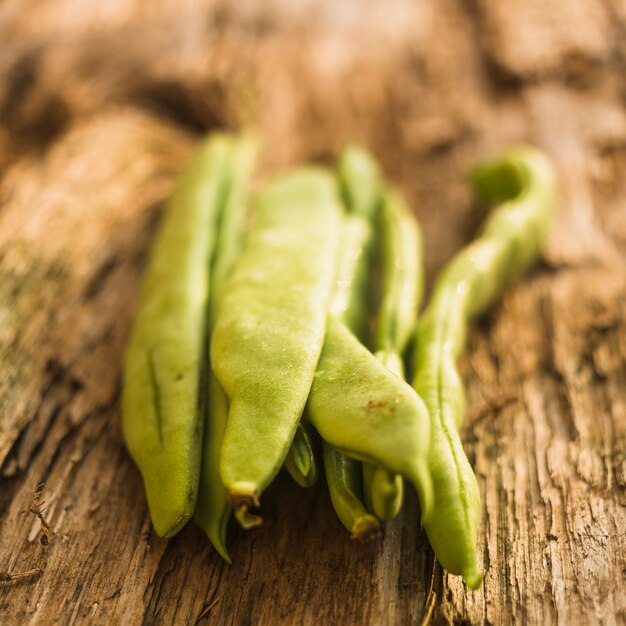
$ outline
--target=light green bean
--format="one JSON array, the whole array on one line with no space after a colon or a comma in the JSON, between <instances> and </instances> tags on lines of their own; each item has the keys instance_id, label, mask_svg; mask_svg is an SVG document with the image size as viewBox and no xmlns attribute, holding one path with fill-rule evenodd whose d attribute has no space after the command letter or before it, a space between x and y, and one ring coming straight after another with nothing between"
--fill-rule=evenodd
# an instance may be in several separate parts
<instances>
[{"instance_id":1,"label":"light green bean","mask_svg":"<svg viewBox=\"0 0 626 626\"><path fill-rule=\"evenodd\" d=\"M422 256L423 244L421 232L417 221L401 196L396 192L388 191L384 197L380 213L380 223L382 262L382 294L380 308L377 316L375 350L388 352L401 357L405 351L415 331L418 308L422 298L424 280ZM392 365L392 371L402 372L403 366ZM390 355L391 362L396 360Z\"/></svg>"},{"instance_id":2,"label":"light green bean","mask_svg":"<svg viewBox=\"0 0 626 626\"><path fill-rule=\"evenodd\" d=\"M123 432L129 452L142 473L152 520L157 535L172 536L188 521L195 508L200 468L203 423L199 397L199 383L204 360L204 340L209 282L209 266L214 248L216 227L226 180L230 143L225 136L214 136L202 143L193 159L178 181L166 209L147 269L130 341L125 358L123 394Z\"/></svg>"},{"instance_id":3,"label":"light green bean","mask_svg":"<svg viewBox=\"0 0 626 626\"><path fill-rule=\"evenodd\" d=\"M450 573L462 575L470 588L480 587L481 580L476 561L476 538L480 509L479 489L475 476L463 450L458 431L463 412L463 389L455 362L465 346L468 321L484 312L500 295L505 287L521 275L537 258L545 239L555 203L555 174L547 157L534 148L522 147L508 151L501 159L474 170L473 179L476 190L482 197L500 202L487 220L480 236L452 259L437 278L431 301L419 323L415 361L416 372L414 386L426 403L431 417L431 440L429 460L435 495L433 514L425 523L426 532L440 562Z\"/></svg>"},{"instance_id":4,"label":"light green bean","mask_svg":"<svg viewBox=\"0 0 626 626\"><path fill-rule=\"evenodd\" d=\"M207 382L208 394L198 500L194 517L220 555L230 563L230 558L226 545L227 526L232 511L219 475L219 460L228 412L228 400L210 369ZM243 137L233 142L228 189L221 215L216 254L211 273L211 290L209 307L208 336L213 329L221 296L241 249L248 204L247 199L248 184L258 149L258 142L253 137Z\"/></svg>"},{"instance_id":5,"label":"light green bean","mask_svg":"<svg viewBox=\"0 0 626 626\"><path fill-rule=\"evenodd\" d=\"M372 224L360 214L351 214L345 219L342 241L342 251L340 255L334 292L330 305L330 315L349 330L364 334L367 321L367 296L369 260L372 240ZM360 461L346 456L326 442L323 442L323 456L327 482L333 505L341 521L351 533L352 537L362 542L369 541L380 534L380 523L375 517L369 514L364 503L362 477L362 469Z\"/></svg>"},{"instance_id":6,"label":"light green bean","mask_svg":"<svg viewBox=\"0 0 626 626\"><path fill-rule=\"evenodd\" d=\"M426 459L429 442L429 424L427 411L422 401L411 387L381 364L345 327L341 321L329 315L324 344L309 397L306 415L325 441L345 454L357 459L379 465L410 480L419 491L423 520L428 517L432 501L432 487Z\"/></svg>"},{"instance_id":7,"label":"light green bean","mask_svg":"<svg viewBox=\"0 0 626 626\"><path fill-rule=\"evenodd\" d=\"M360 462L340 453L331 446L323 443L323 458L328 487L333 506L341 522L351 533L352 538L364 543L368 542L381 535L380 523L376 517L368 513L363 504L363 495Z\"/></svg>"},{"instance_id":8,"label":"light green bean","mask_svg":"<svg viewBox=\"0 0 626 626\"><path fill-rule=\"evenodd\" d=\"M381 302L376 327L375 356L391 371L404 379L404 367L402 356L415 329L418 306L423 292L422 239L419 225L402 198L397 192L387 191L380 208L380 221L382 272ZM393 518L401 508L403 493L402 478L381 468L374 468L365 463L364 468L364 492L369 507L383 522Z\"/></svg>"},{"instance_id":9,"label":"light green bean","mask_svg":"<svg viewBox=\"0 0 626 626\"><path fill-rule=\"evenodd\" d=\"M321 169L307 168L285 175L265 188L256 201L255 218L228 289L222 300L211 344L211 358L215 373L230 402L229 412L221 455L220 472L230 500L239 515L258 504L258 498L276 474L284 461L298 424L314 374L324 336L325 318L334 277L336 255L342 212L335 179Z\"/></svg>"},{"instance_id":10,"label":"light green bean","mask_svg":"<svg viewBox=\"0 0 626 626\"><path fill-rule=\"evenodd\" d=\"M349 146L341 153L338 164L338 174L348 215L345 225L334 296L331 302L330 313L343 322L346 326L360 341L364 341L368 333L371 260L373 237L373 218L379 202L380 191L379 176L376 165L367 152L356 146ZM380 535L380 521L367 512L363 491L362 463L341 453L324 441L324 463L331 500L339 518L354 538L362 542L370 541Z\"/></svg>"},{"instance_id":11,"label":"light green bean","mask_svg":"<svg viewBox=\"0 0 626 626\"><path fill-rule=\"evenodd\" d=\"M382 186L380 174L377 165L367 151L356 145L348 145L341 153L338 163L338 175L345 204L350 213L362 216L372 223L379 206Z\"/></svg>"}]
</instances>

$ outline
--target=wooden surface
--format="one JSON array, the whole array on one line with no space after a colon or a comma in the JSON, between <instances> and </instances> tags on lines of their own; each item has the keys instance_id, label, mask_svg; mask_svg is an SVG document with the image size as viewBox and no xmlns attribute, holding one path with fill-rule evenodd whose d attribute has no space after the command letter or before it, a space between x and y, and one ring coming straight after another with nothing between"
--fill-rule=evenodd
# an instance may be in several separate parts
<instances>
[{"instance_id":1,"label":"wooden surface","mask_svg":"<svg viewBox=\"0 0 626 626\"><path fill-rule=\"evenodd\" d=\"M419 624L425 615L440 624L625 624L626 617L626 6L623 0L479 0L248 2L222 4L172 0L149 1L5 0L0 5L0 545L0 623L12 624ZM428 279L475 231L481 215L462 180L467 165L517 140L535 141L553 156L561 172L562 198L545 262L472 330L462 367L469 403L463 435L483 496L478 560L485 573L484 587L474 594L438 567L419 527L412 493L401 516L388 525L384 542L364 547L351 542L335 518L324 485L305 492L281 474L263 501L264 527L246 534L232 529L232 567L221 561L193 523L168 543L152 533L140 478L122 444L119 422L120 364L150 239L175 174L203 129L254 124L266 133L261 176L300 160L330 161L347 139L358 139L377 153L389 177L403 189L424 225ZM426 610L429 587L436 602Z\"/></svg>"}]
</instances>

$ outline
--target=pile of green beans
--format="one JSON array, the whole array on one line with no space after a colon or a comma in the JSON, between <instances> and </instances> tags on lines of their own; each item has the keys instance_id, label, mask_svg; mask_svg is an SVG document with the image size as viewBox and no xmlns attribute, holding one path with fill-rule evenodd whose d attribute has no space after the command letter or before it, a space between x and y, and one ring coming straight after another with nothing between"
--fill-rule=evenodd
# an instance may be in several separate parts
<instances>
[{"instance_id":1,"label":"pile of green beans","mask_svg":"<svg viewBox=\"0 0 626 626\"><path fill-rule=\"evenodd\" d=\"M455 364L463 351L470 321L485 312L538 258L547 235L555 200L556 177L548 158L535 148L521 146L474 170L471 179L479 197L495 205L478 238L455 255L436 279L427 308L418 316L423 289L422 238L419 225L399 193L388 186L371 156L357 145L345 148L334 171L319 167L300 167L279 176L252 193L249 188L259 144L254 137L214 134L203 141L175 187L152 250L125 359L122 407L123 431L128 449L143 477L151 518L158 536L174 536L192 516L222 557L230 562L226 536L231 517L245 529L260 525L261 497L283 466L302 488L312 487L323 474L337 517L356 541L374 541L401 509L405 480L417 490L422 523L439 562L451 573L461 575L470 589L483 584L476 557L480 500L478 483L463 449L459 433L463 415L463 386ZM405 381L407 352L413 353L412 386Z\"/></svg>"}]
</instances>

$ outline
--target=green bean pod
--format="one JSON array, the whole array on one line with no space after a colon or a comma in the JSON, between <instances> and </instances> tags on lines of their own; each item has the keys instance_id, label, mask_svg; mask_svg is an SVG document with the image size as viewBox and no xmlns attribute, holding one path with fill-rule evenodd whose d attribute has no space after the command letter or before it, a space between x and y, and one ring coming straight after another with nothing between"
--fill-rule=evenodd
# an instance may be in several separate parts
<instances>
[{"instance_id":1,"label":"green bean pod","mask_svg":"<svg viewBox=\"0 0 626 626\"><path fill-rule=\"evenodd\" d=\"M427 461L427 452L429 441L429 422L426 406L412 388L378 361L349 331L341 321L329 315L324 344L309 396L306 415L325 441L348 456L384 467L393 473L401 474L410 480L419 492L423 519L427 519L432 503L432 488Z\"/></svg>"},{"instance_id":2,"label":"green bean pod","mask_svg":"<svg viewBox=\"0 0 626 626\"><path fill-rule=\"evenodd\" d=\"M402 356L415 329L417 312L423 289L422 251L423 245L419 225L400 195L392 191L386 191L380 210L381 253L382 269L381 302L376 324L375 355L391 371L404 379L404 367ZM364 488L366 500L371 510L384 521L393 518L401 508L403 493L402 478L381 468L374 469L366 464L364 468Z\"/></svg>"},{"instance_id":3,"label":"green bean pod","mask_svg":"<svg viewBox=\"0 0 626 626\"><path fill-rule=\"evenodd\" d=\"M284 463L285 467L296 483L305 488L311 487L317 482L318 472L318 462L316 452L317 446L315 440L316 434L311 425L305 422L301 421L298 426Z\"/></svg>"},{"instance_id":4,"label":"green bean pod","mask_svg":"<svg viewBox=\"0 0 626 626\"><path fill-rule=\"evenodd\" d=\"M425 523L426 532L439 561L450 573L462 575L468 587L476 589L482 581L476 562L476 538L480 509L479 490L475 476L463 450L458 431L463 412L463 388L455 362L465 346L468 321L484 312L500 295L504 289L524 272L537 258L546 237L555 202L556 190L555 173L547 157L536 149L521 147L509 151L499 160L477 168L473 175L474 186L481 197L501 202L488 218L479 237L455 256L442 271L435 284L431 301L419 322L415 360L414 387L426 403L431 417L431 440L429 460L435 495L433 514Z\"/></svg>"},{"instance_id":5,"label":"green bean pod","mask_svg":"<svg viewBox=\"0 0 626 626\"><path fill-rule=\"evenodd\" d=\"M223 295L211 343L211 360L216 375L230 402L220 461L221 478L237 515L259 504L258 498L276 474L285 460L307 398L324 338L326 315L334 277L336 255L342 212L335 179L322 169L307 168L285 175L267 186L259 196L255 205L255 217L228 289Z\"/></svg>"},{"instance_id":6,"label":"green bean pod","mask_svg":"<svg viewBox=\"0 0 626 626\"><path fill-rule=\"evenodd\" d=\"M363 503L363 495L361 471L361 465L358 461L339 452L324 441L323 446L323 460L330 495L333 506L341 522L351 533L352 538L364 543L369 542L381 535L380 521L374 516L369 514Z\"/></svg>"},{"instance_id":7,"label":"green bean pod","mask_svg":"<svg viewBox=\"0 0 626 626\"><path fill-rule=\"evenodd\" d=\"M379 203L380 183L376 165L367 152L355 146L349 146L341 153L338 164L338 175L348 215L345 225L334 296L331 301L330 313L343 322L350 331L362 342L366 337L369 318L369 292L374 215ZM340 520L351 533L351 537L365 543L381 535L380 521L368 512L364 499L362 468L362 463L343 454L324 441L324 464L328 486L334 508Z\"/></svg>"},{"instance_id":8,"label":"green bean pod","mask_svg":"<svg viewBox=\"0 0 626 626\"><path fill-rule=\"evenodd\" d=\"M369 221L373 222L380 203L381 189L381 179L377 165L367 151L355 145L349 145L342 152L339 158L337 170L344 202L350 213L360 215Z\"/></svg>"},{"instance_id":9,"label":"green bean pod","mask_svg":"<svg viewBox=\"0 0 626 626\"><path fill-rule=\"evenodd\" d=\"M369 261L373 232L371 223L360 214L351 214L345 219L334 293L330 303L329 314L353 333L363 336L367 323L367 302ZM332 503L339 518L356 540L366 542L380 535L380 523L375 517L369 514L364 502L361 463L357 460L347 457L324 441L322 445L325 471Z\"/></svg>"},{"instance_id":10,"label":"green bean pod","mask_svg":"<svg viewBox=\"0 0 626 626\"><path fill-rule=\"evenodd\" d=\"M122 408L123 433L129 452L142 473L153 525L159 536L173 536L193 514L197 496L200 469L203 422L199 398L199 384L204 361L204 341L209 283L209 266L214 249L216 228L226 181L230 144L226 136L214 135L202 143L188 167L179 178L168 204L148 265L129 345L125 357Z\"/></svg>"},{"instance_id":11,"label":"green bean pod","mask_svg":"<svg viewBox=\"0 0 626 626\"><path fill-rule=\"evenodd\" d=\"M365 538L375 537L370 528L376 517L367 514L367 510L375 512L382 521L391 517L391 509L396 510L401 502L401 476L398 481L387 470L368 463L361 463L333 449L333 454L338 456L327 467L341 470L336 476L328 476L331 494L335 483L343 484L343 491L336 487L337 494L332 498L340 519L354 524ZM346 205L350 213L367 225L372 240L373 227L380 204L382 189L379 171L376 164L367 152L357 146L349 146L342 153L339 160L338 170ZM345 307L343 313L343 318L347 326L359 340L366 341L369 312L369 285L371 273L370 249L366 259L358 259L360 269L353 288L344 293ZM352 511L353 515L347 516L346 511L340 512L342 492L349 496L344 502L344 509ZM339 281L346 283L340 272ZM360 520L369 520L365 526ZM353 538L359 534L353 530ZM351 268L348 261L345 269ZM390 476L393 484L388 485ZM361 473L361 477L351 475Z\"/></svg>"},{"instance_id":12,"label":"green bean pod","mask_svg":"<svg viewBox=\"0 0 626 626\"><path fill-rule=\"evenodd\" d=\"M227 527L232 511L219 475L219 459L228 413L228 400L210 368L207 383L208 390L199 492L194 519L206 534L214 547L225 560L231 562L226 545ZM243 137L233 142L228 189L221 215L216 253L211 272L211 291L209 307L208 333L209 337L214 326L221 294L234 266L241 249L247 210L248 183L258 151L258 143L253 137Z\"/></svg>"},{"instance_id":13,"label":"green bean pod","mask_svg":"<svg viewBox=\"0 0 626 626\"><path fill-rule=\"evenodd\" d=\"M384 522L388 521L395 517L401 508L403 496L403 484L402 475L394 474L383 468L369 463L362 463L364 494L367 510L373 512L377 518Z\"/></svg>"},{"instance_id":14,"label":"green bean pod","mask_svg":"<svg viewBox=\"0 0 626 626\"><path fill-rule=\"evenodd\" d=\"M386 351L401 358L414 334L418 309L422 298L424 281L422 260L423 242L419 224L400 195L392 191L387 191L382 202L380 215L381 248L382 256L382 276L381 301L376 324L375 351ZM394 372L400 369L396 364L391 367Z\"/></svg>"}]
</instances>

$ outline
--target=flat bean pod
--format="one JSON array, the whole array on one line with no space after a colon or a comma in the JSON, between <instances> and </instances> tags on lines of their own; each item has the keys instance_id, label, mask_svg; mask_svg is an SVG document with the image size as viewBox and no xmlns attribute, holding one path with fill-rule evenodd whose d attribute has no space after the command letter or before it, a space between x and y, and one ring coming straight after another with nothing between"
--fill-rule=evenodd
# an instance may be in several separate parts
<instances>
[{"instance_id":1,"label":"flat bean pod","mask_svg":"<svg viewBox=\"0 0 626 626\"><path fill-rule=\"evenodd\" d=\"M157 534L170 537L183 526L193 513L196 502L200 469L203 422L199 398L199 383L204 362L204 341L209 283L209 266L214 249L216 228L226 181L230 146L227 137L217 135L203 142L189 165L179 179L167 207L148 265L129 345L125 357L122 409L123 432L129 452L142 473L152 521Z\"/></svg>"},{"instance_id":2,"label":"flat bean pod","mask_svg":"<svg viewBox=\"0 0 626 626\"><path fill-rule=\"evenodd\" d=\"M424 524L432 546L440 562L450 573L462 575L470 588L477 588L482 581L476 562L476 536L480 511L480 498L476 478L463 450L458 431L463 412L463 389L455 362L465 346L468 322L483 312L500 296L505 287L521 275L537 258L545 239L554 207L556 191L555 174L548 158L536 149L521 147L508 152L499 160L476 169L473 176L476 189L485 198L501 202L488 218L479 237L455 256L444 269L436 281L431 301L419 323L415 361L415 388L426 403L431 417L431 440L429 460L435 495L433 514Z\"/></svg>"},{"instance_id":3,"label":"flat bean pod","mask_svg":"<svg viewBox=\"0 0 626 626\"><path fill-rule=\"evenodd\" d=\"M229 412L221 455L220 474L232 504L241 512L258 504L258 497L275 476L285 459L307 398L324 338L326 316L334 275L335 263L342 211L334 178L322 169L307 168L285 175L267 186L257 198L254 221L227 291L223 296L211 344L211 359L215 373L230 402Z\"/></svg>"},{"instance_id":4,"label":"flat bean pod","mask_svg":"<svg viewBox=\"0 0 626 626\"><path fill-rule=\"evenodd\" d=\"M220 555L230 563L230 558L226 545L227 527L232 511L219 475L219 459L228 413L228 400L209 367L207 386L208 393L198 501L194 517ZM211 272L211 290L209 308L208 337L213 329L222 293L241 249L247 210L248 183L258 150L258 143L251 136L233 140L230 163L228 188L221 214L216 253Z\"/></svg>"},{"instance_id":5,"label":"flat bean pod","mask_svg":"<svg viewBox=\"0 0 626 626\"><path fill-rule=\"evenodd\" d=\"M427 519L432 502L432 487L426 459L429 440L429 423L426 407L411 387L381 364L350 332L339 320L329 315L324 344L307 404L307 417L326 441L340 451L354 458L385 467L391 472L403 475L413 483L419 492L423 519Z\"/></svg>"}]
</instances>

